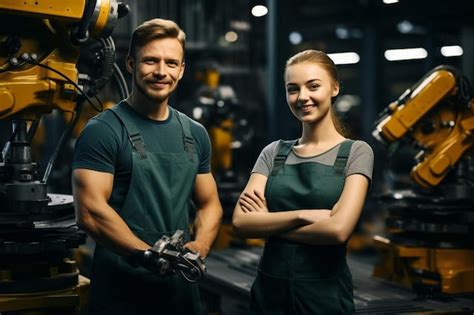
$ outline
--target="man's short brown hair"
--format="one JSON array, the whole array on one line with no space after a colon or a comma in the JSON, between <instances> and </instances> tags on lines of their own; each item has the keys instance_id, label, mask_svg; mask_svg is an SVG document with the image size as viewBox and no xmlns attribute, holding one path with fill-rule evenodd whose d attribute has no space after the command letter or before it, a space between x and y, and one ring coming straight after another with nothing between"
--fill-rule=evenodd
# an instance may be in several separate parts
<instances>
[{"instance_id":1,"label":"man's short brown hair","mask_svg":"<svg viewBox=\"0 0 474 315\"><path fill-rule=\"evenodd\" d=\"M156 39L169 38L176 38L180 43L183 49L183 59L184 61L185 41L185 33L174 21L157 18L150 20L146 21L137 27L133 32L130 44L129 49L128 55L135 59L137 47L138 48L142 47L151 41Z\"/></svg>"}]
</instances>

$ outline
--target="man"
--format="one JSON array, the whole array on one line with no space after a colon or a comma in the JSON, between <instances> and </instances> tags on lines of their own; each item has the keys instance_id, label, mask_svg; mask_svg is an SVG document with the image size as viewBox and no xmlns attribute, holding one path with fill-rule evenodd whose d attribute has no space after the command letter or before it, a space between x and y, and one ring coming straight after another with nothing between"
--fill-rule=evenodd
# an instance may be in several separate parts
<instances>
[{"instance_id":1,"label":"man","mask_svg":"<svg viewBox=\"0 0 474 315\"><path fill-rule=\"evenodd\" d=\"M215 182L210 170L210 140L204 127L169 106L168 100L184 73L185 34L173 21L154 19L141 24L133 33L126 62L127 69L133 76L133 90L128 98L90 121L77 141L72 180L77 222L96 242L91 274L90 314L201 314L201 308L197 284L189 284L176 275L161 277L143 267L134 268L130 260L144 264L143 255L162 235L170 235L178 229L189 231L188 217L191 199L196 206L193 239L184 246L205 258L217 234L222 215Z\"/></svg>"}]
</instances>

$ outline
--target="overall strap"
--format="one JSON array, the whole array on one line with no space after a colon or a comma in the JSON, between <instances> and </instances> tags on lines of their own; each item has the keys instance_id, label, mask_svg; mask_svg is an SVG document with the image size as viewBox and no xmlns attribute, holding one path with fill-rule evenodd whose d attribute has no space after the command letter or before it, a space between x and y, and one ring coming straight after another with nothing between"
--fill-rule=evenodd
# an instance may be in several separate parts
<instances>
[{"instance_id":1,"label":"overall strap","mask_svg":"<svg viewBox=\"0 0 474 315\"><path fill-rule=\"evenodd\" d=\"M277 154L274 159L273 164L273 168L271 176L272 175L276 175L281 168L284 164L288 155L293 147L297 141L298 140L291 140L287 141L281 140L280 141L278 145L278 150Z\"/></svg>"},{"instance_id":2,"label":"overall strap","mask_svg":"<svg viewBox=\"0 0 474 315\"><path fill-rule=\"evenodd\" d=\"M196 152L195 148L194 139L192 135L190 125L189 118L184 114L175 109L173 109L174 112L182 128L183 134L183 141L184 149L187 154L190 161L194 163L195 152Z\"/></svg>"},{"instance_id":3,"label":"overall strap","mask_svg":"<svg viewBox=\"0 0 474 315\"><path fill-rule=\"evenodd\" d=\"M334 164L335 172L336 174L341 175L344 173L344 170L346 166L351 147L354 142L353 140L344 140L341 144L339 148L337 156Z\"/></svg>"},{"instance_id":4,"label":"overall strap","mask_svg":"<svg viewBox=\"0 0 474 315\"><path fill-rule=\"evenodd\" d=\"M116 105L110 109L112 113L114 113L125 128L127 132L129 140L131 141L132 146L139 155L141 159L147 159L147 153L145 143L142 136L139 131L139 130L133 120L129 118L128 114L125 109L121 106Z\"/></svg>"}]
</instances>

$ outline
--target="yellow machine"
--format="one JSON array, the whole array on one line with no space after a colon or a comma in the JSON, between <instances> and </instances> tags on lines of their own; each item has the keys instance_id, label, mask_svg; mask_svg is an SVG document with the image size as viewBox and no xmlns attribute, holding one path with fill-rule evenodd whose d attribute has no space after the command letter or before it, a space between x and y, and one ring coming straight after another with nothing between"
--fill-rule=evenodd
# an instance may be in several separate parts
<instances>
[{"instance_id":1,"label":"yellow machine","mask_svg":"<svg viewBox=\"0 0 474 315\"><path fill-rule=\"evenodd\" d=\"M97 107L91 99L106 83L114 70L113 43L109 37L118 19L128 12L126 7L115 0L1 0L0 5L0 18L4 27L0 28L0 125L10 125L11 134L6 139L0 159L0 314L79 314L83 311L89 280L79 275L76 262L68 258L71 250L85 242L85 234L75 226L72 195L48 194L48 179L56 157L67 139L79 115L81 104L85 101ZM62 136L44 174L40 174L38 165L31 157L31 144L42 115L54 110L67 113L73 118ZM99 76L79 69L78 64L82 56L81 49L91 38L102 43L100 58L103 67L95 66L101 70Z\"/></svg>"},{"instance_id":2,"label":"yellow machine","mask_svg":"<svg viewBox=\"0 0 474 315\"><path fill-rule=\"evenodd\" d=\"M230 222L232 212L245 183L239 176L236 162L238 163L236 151L246 144L252 136L253 130L247 125L247 118L232 86L222 83L218 64L213 61L206 61L198 66L195 78L201 85L190 103L183 110L193 109L188 114L205 126L208 131L212 145L212 153L211 166L213 174L216 179L220 198L224 211L224 218L217 238L213 246L214 250L228 247L235 240ZM253 240L239 240L237 241L253 242Z\"/></svg>"},{"instance_id":3,"label":"yellow machine","mask_svg":"<svg viewBox=\"0 0 474 315\"><path fill-rule=\"evenodd\" d=\"M451 294L474 292L474 218L472 210L474 203L474 166L472 158L472 149L474 142L474 104L467 80L454 68L447 66L439 66L431 71L396 101L390 104L376 124L374 135L378 140L391 146L406 143L420 150L416 157L417 163L411 170L411 180L418 185L406 190L391 191L382 198L388 211L388 217L386 221L388 237L374 236L375 244L381 255L381 259L374 271L374 275L401 283L421 293L428 294L444 293Z\"/></svg>"}]
</instances>

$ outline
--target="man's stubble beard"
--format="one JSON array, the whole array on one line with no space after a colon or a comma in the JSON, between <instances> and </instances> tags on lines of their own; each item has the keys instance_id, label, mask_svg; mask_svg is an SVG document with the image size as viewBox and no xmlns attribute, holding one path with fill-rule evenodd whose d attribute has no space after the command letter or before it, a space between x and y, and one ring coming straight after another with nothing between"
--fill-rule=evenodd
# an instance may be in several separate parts
<instances>
[{"instance_id":1,"label":"man's stubble beard","mask_svg":"<svg viewBox=\"0 0 474 315\"><path fill-rule=\"evenodd\" d=\"M149 101L153 103L161 103L170 97L177 87L177 83L172 89L170 89L168 94L165 96L156 96L149 93L145 87L138 84L137 83L138 81L135 77L133 83L135 88ZM143 80L141 80L144 84L146 86L146 82Z\"/></svg>"}]
</instances>

